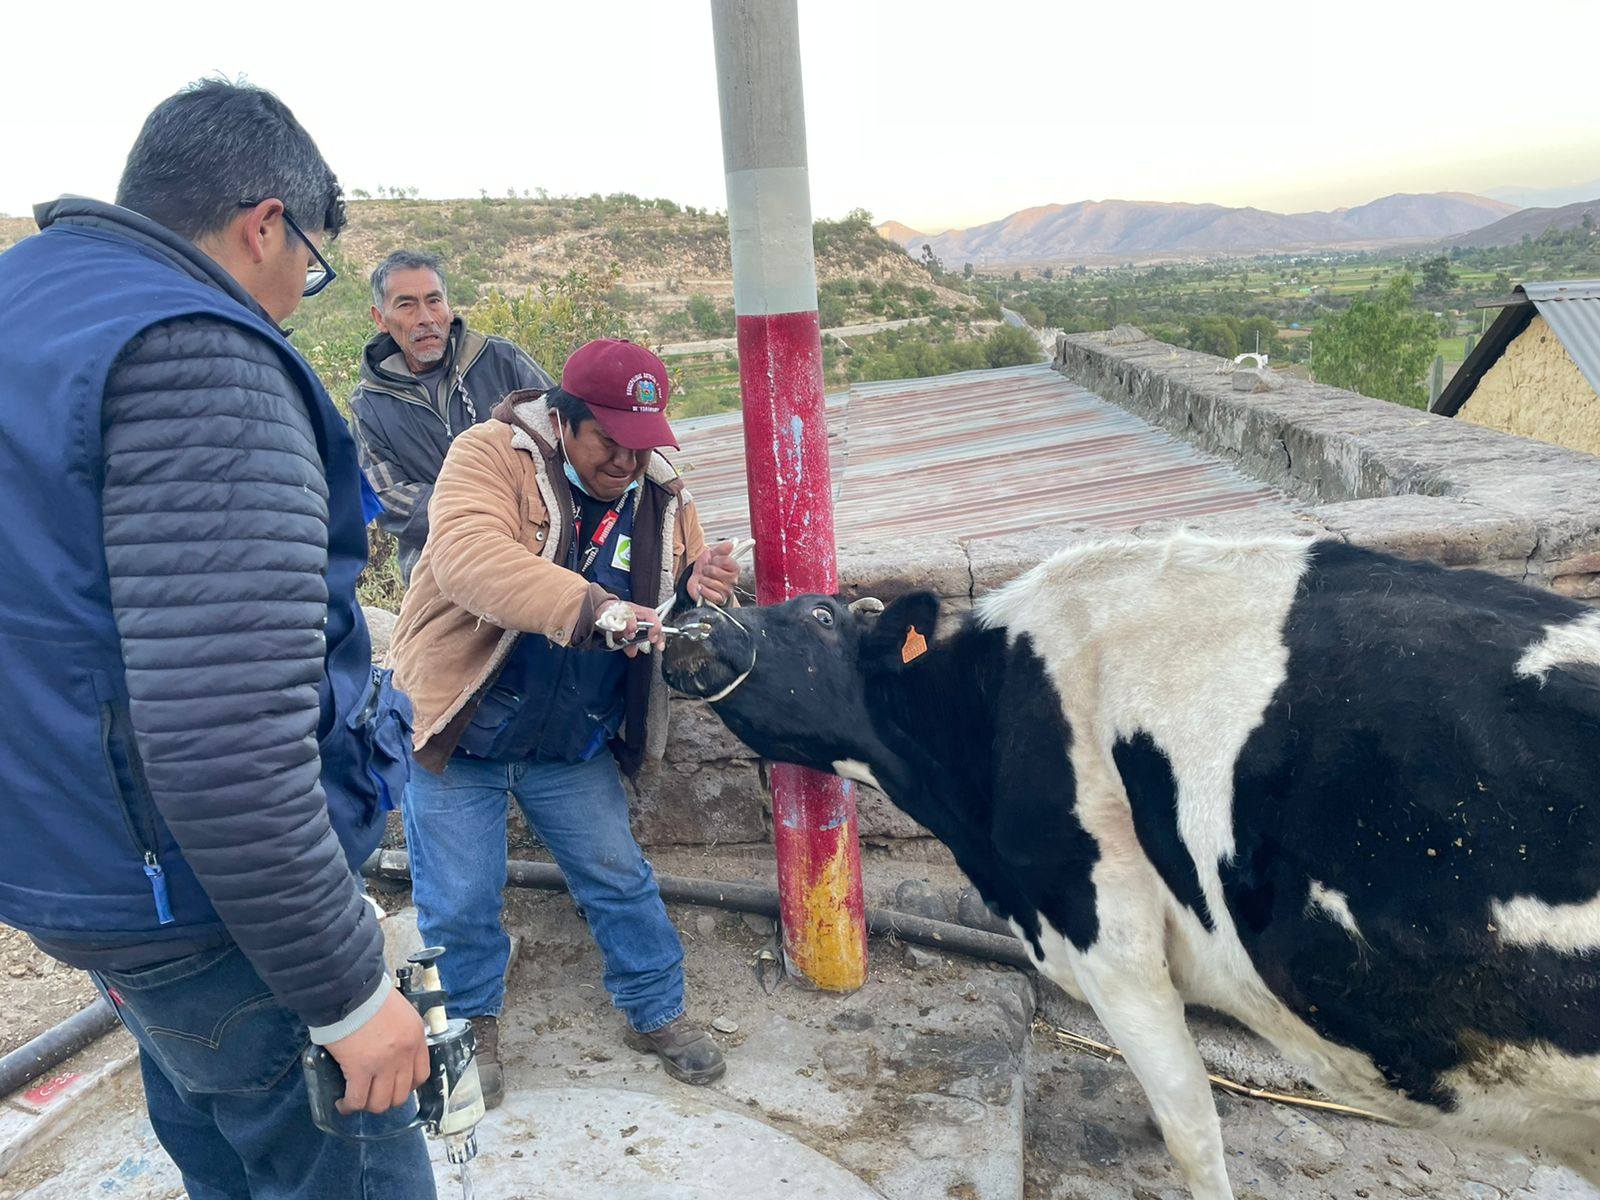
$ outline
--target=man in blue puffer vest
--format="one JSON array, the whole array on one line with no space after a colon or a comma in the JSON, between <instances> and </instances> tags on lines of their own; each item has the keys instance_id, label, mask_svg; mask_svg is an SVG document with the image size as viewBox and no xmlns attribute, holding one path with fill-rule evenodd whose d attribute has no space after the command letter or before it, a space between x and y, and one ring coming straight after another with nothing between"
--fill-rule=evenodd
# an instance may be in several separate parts
<instances>
[{"instance_id":1,"label":"man in blue puffer vest","mask_svg":"<svg viewBox=\"0 0 1600 1200\"><path fill-rule=\"evenodd\" d=\"M344 225L340 186L310 137L280 100L261 90L210 80L173 95L150 114L128 158L115 206L69 196L36 210L41 232L0 256L0 310L8 315L0 365L0 675L20 698L0 725L6 787L0 806L0 916L59 960L89 970L139 1044L150 1119L195 1200L382 1196L389 1200L431 1200L436 1193L409 1094L428 1072L422 1024L385 975L380 931L356 877L408 775L409 706L371 666L369 637L353 589L366 555L362 485L352 438L311 369L278 326L331 276L319 248ZM377 1141L333 1139L312 1125L297 1060L308 1039L326 1046L347 1078L343 1107L355 1133L396 1135Z\"/></svg>"}]
</instances>

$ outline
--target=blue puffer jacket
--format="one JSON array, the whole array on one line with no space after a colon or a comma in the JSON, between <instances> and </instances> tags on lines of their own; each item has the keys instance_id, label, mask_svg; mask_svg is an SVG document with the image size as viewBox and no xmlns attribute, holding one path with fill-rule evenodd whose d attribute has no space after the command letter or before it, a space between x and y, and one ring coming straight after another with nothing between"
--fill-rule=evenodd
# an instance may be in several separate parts
<instances>
[{"instance_id":1,"label":"blue puffer jacket","mask_svg":"<svg viewBox=\"0 0 1600 1200\"><path fill-rule=\"evenodd\" d=\"M0 256L0 305L9 326L0 347L0 670L12 699L0 728L6 787L0 806L0 920L26 930L55 955L84 966L151 961L232 937L280 1000L315 1028L346 1024L382 999L381 937L351 871L380 841L387 798L397 799L408 770L408 706L370 666L370 644L353 587L366 555L360 479L353 442L313 372L243 290L192 244L130 211L71 198L39 210L42 232Z\"/></svg>"}]
</instances>

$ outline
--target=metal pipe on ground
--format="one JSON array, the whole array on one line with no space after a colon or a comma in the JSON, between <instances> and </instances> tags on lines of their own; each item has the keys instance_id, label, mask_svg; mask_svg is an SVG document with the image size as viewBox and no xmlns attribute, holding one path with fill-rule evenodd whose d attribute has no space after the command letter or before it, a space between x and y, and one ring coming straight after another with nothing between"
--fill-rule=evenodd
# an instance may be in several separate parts
<instances>
[{"instance_id":1,"label":"metal pipe on ground","mask_svg":"<svg viewBox=\"0 0 1600 1200\"><path fill-rule=\"evenodd\" d=\"M1028 970L1035 967L1019 939L883 907L867 907L865 920L871 933L894 936L903 941ZM781 914L778 889L759 883L726 881L659 874L655 878L664 900L777 918ZM566 881L555 864L512 859L507 862L507 881L512 886L544 890L567 891ZM363 866L362 873L371 878L410 883L409 855L401 851L382 851Z\"/></svg>"},{"instance_id":2,"label":"metal pipe on ground","mask_svg":"<svg viewBox=\"0 0 1600 1200\"><path fill-rule=\"evenodd\" d=\"M0 1058L0 1098L24 1087L91 1044L120 1023L116 1013L103 998L98 997L90 1005Z\"/></svg>"},{"instance_id":3,"label":"metal pipe on ground","mask_svg":"<svg viewBox=\"0 0 1600 1200\"><path fill-rule=\"evenodd\" d=\"M109 1004L99 997L89 1006L0 1058L0 1099L26 1086L119 1025L118 1018ZM945 951L1024 969L1034 968L1021 942L1014 938L882 907L867 907L866 922L870 932ZM776 918L780 916L779 894L776 888L761 884L664 875L655 876L664 900ZM507 875L509 885L540 890L567 891L566 882L558 867L549 863L508 860ZM410 884L409 855L398 851L384 851L373 856L362 868L363 876Z\"/></svg>"}]
</instances>

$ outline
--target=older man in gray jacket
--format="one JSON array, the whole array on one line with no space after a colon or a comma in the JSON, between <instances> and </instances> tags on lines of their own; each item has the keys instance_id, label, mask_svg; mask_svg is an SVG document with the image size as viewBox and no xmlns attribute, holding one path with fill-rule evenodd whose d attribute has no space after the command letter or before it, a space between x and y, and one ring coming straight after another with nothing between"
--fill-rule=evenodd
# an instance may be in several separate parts
<instances>
[{"instance_id":1,"label":"older man in gray jacket","mask_svg":"<svg viewBox=\"0 0 1600 1200\"><path fill-rule=\"evenodd\" d=\"M428 537L428 502L449 446L457 435L487 418L505 396L522 389L546 390L554 382L527 353L506 339L473 332L451 309L442 265L434 255L402 249L387 256L371 274L372 316L378 331L363 349L359 383L350 400L363 467L385 507L377 522L398 539L401 573L407 581Z\"/></svg>"}]
</instances>

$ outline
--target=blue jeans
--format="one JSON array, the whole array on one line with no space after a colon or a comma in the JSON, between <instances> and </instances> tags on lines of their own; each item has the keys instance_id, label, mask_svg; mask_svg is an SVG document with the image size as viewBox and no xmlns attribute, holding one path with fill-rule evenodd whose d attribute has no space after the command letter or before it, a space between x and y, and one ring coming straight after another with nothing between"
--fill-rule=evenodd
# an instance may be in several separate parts
<instances>
[{"instance_id":1,"label":"blue jeans","mask_svg":"<svg viewBox=\"0 0 1600 1200\"><path fill-rule=\"evenodd\" d=\"M451 1012L457 1016L499 1015L510 944L500 922L506 878L508 797L516 799L530 827L552 854L585 917L605 963L604 983L613 1002L637 1032L652 1032L684 1013L683 951L678 935L665 910L651 868L632 835L626 798L615 759L607 752L585 763L494 762L455 756L441 775L416 767L402 807L421 935L425 943L447 949L439 965Z\"/></svg>"},{"instance_id":2,"label":"blue jeans","mask_svg":"<svg viewBox=\"0 0 1600 1200\"><path fill-rule=\"evenodd\" d=\"M157 1137L180 1170L190 1200L437 1200L431 1168L420 1129L375 1141L346 1140L325 1134L313 1124L299 1058L308 1041L305 1024L276 1001L237 946L227 945L131 972L92 972L93 979L137 1041L148 1112ZM417 1115L414 1102L388 1113L347 1117L352 1131L372 1135L399 1130Z\"/></svg>"}]
</instances>

